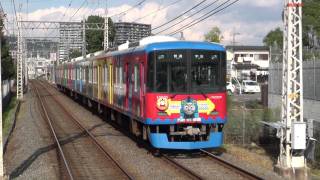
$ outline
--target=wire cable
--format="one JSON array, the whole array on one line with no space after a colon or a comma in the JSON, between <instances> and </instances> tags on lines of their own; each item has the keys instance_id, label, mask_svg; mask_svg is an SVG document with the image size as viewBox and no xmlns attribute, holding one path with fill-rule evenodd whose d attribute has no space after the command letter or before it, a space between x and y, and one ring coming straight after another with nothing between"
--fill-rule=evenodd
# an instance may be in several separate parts
<instances>
[{"instance_id":1,"label":"wire cable","mask_svg":"<svg viewBox=\"0 0 320 180\"><path fill-rule=\"evenodd\" d=\"M222 11L239 1L240 0L236 0L231 3L230 3L227 5L225 7L224 5L230 1L231 0L229 0L223 3L213 10L209 12L213 12L211 14L207 13L204 15L200 17L195 20L194 20L188 24L168 34L169 35L173 35L178 33L195 25L199 23L216 14ZM219 8L221 7L222 7L220 10Z\"/></svg>"},{"instance_id":2,"label":"wire cable","mask_svg":"<svg viewBox=\"0 0 320 180\"><path fill-rule=\"evenodd\" d=\"M70 0L70 1L67 8L66 9L60 21L65 17L66 13L71 6L73 0Z\"/></svg>"},{"instance_id":3,"label":"wire cable","mask_svg":"<svg viewBox=\"0 0 320 180\"><path fill-rule=\"evenodd\" d=\"M125 14L135 8L143 4L146 0L143 0L141 1L135 5L130 8L129 8L126 10L122 12L109 16L110 18L116 16L123 14Z\"/></svg>"},{"instance_id":4,"label":"wire cable","mask_svg":"<svg viewBox=\"0 0 320 180\"><path fill-rule=\"evenodd\" d=\"M136 19L131 22L136 22L149 16L155 14L153 13L157 13L173 5L178 3L179 2L183 0L178 0L170 4L168 4L168 5L154 11L149 13L149 14L146 15L142 17Z\"/></svg>"},{"instance_id":5,"label":"wire cable","mask_svg":"<svg viewBox=\"0 0 320 180\"><path fill-rule=\"evenodd\" d=\"M71 20L79 11L84 5L86 2L87 4L87 0L84 0L80 6L76 11L70 18L69 21L71 21Z\"/></svg>"},{"instance_id":6,"label":"wire cable","mask_svg":"<svg viewBox=\"0 0 320 180\"><path fill-rule=\"evenodd\" d=\"M197 14L206 9L210 7L214 4L220 0L217 0L213 2L199 10L192 14L186 18L168 27L167 28L156 33L154 34L160 34L160 33L172 28L173 27L179 24L180 24L186 20Z\"/></svg>"},{"instance_id":7,"label":"wire cable","mask_svg":"<svg viewBox=\"0 0 320 180\"><path fill-rule=\"evenodd\" d=\"M152 29L153 30L157 29L166 25L172 22L177 19L186 14L192 10L196 8L206 1L207 0L202 0L202 1L186 11L172 19L168 21L167 22L160 25Z\"/></svg>"}]
</instances>

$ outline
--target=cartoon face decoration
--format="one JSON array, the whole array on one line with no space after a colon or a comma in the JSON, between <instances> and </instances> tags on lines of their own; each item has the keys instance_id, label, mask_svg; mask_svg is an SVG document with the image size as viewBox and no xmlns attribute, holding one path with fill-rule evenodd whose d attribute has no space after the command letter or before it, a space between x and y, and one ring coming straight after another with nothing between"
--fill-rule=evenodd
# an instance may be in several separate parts
<instances>
[{"instance_id":1,"label":"cartoon face decoration","mask_svg":"<svg viewBox=\"0 0 320 180\"><path fill-rule=\"evenodd\" d=\"M194 113L196 109L195 104L192 102L188 102L184 104L183 109L183 110L186 115L190 115L194 114Z\"/></svg>"},{"instance_id":2,"label":"cartoon face decoration","mask_svg":"<svg viewBox=\"0 0 320 180\"><path fill-rule=\"evenodd\" d=\"M166 97L158 97L157 102L157 108L162 111L166 110L168 107L168 98Z\"/></svg>"}]
</instances>

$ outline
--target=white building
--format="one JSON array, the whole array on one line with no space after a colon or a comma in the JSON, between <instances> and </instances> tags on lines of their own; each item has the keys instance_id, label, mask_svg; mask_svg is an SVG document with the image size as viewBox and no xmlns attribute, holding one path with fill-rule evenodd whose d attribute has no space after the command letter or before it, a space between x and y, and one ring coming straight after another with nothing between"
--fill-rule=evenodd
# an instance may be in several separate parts
<instances>
[{"instance_id":1,"label":"white building","mask_svg":"<svg viewBox=\"0 0 320 180\"><path fill-rule=\"evenodd\" d=\"M258 80L261 81L265 81L267 77L270 59L270 52L269 47L265 46L226 46L227 52L227 59L230 65L231 65L231 69L228 73L231 77L235 77L241 80L248 79Z\"/></svg>"},{"instance_id":2,"label":"white building","mask_svg":"<svg viewBox=\"0 0 320 180\"><path fill-rule=\"evenodd\" d=\"M48 59L38 56L37 57L27 58L26 62L28 71L28 77L29 79L33 79L39 76L47 74L46 73L48 64L49 65L53 65L56 60L57 59L51 58L53 59Z\"/></svg>"}]
</instances>

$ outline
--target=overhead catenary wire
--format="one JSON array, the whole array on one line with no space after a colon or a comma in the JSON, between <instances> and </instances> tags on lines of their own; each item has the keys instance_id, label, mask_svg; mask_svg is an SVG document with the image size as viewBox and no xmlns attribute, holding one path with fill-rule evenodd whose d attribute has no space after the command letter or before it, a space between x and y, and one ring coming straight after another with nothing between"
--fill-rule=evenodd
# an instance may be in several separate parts
<instances>
[{"instance_id":1,"label":"overhead catenary wire","mask_svg":"<svg viewBox=\"0 0 320 180\"><path fill-rule=\"evenodd\" d=\"M68 5L68 6L64 12L64 13L61 19L62 20L65 16L69 8L70 8L73 1L74 0L70 0L69 4Z\"/></svg>"},{"instance_id":2,"label":"overhead catenary wire","mask_svg":"<svg viewBox=\"0 0 320 180\"><path fill-rule=\"evenodd\" d=\"M212 2L206 6L192 14L184 19L183 19L180 21L179 21L172 25L154 34L160 34L160 33L172 28L173 27L179 24L180 24L186 20L189 19L195 15L198 14L204 10L210 7L214 4L220 0L215 0L217 1Z\"/></svg>"},{"instance_id":3,"label":"overhead catenary wire","mask_svg":"<svg viewBox=\"0 0 320 180\"><path fill-rule=\"evenodd\" d=\"M9 24L9 22L4 11L1 1L0 4L0 15L2 11L3 17L2 15L3 21L3 26L2 27L7 33L9 36L9 32L4 23L4 21L6 21L8 26Z\"/></svg>"},{"instance_id":4,"label":"overhead catenary wire","mask_svg":"<svg viewBox=\"0 0 320 180\"><path fill-rule=\"evenodd\" d=\"M202 0L202 1L186 11L172 19L152 29L153 30L154 30L164 26L172 22L186 14L199 6L207 0Z\"/></svg>"},{"instance_id":5,"label":"overhead catenary wire","mask_svg":"<svg viewBox=\"0 0 320 180\"><path fill-rule=\"evenodd\" d=\"M199 23L216 14L222 11L239 1L240 0L236 0L223 7L221 7L230 1L230 0L227 1L223 3L213 10L209 12L213 12L211 13L207 13L204 15L200 17L195 20L194 20L188 24L170 33L167 34L169 35L173 35L178 33L195 25ZM220 8L222 9L217 9Z\"/></svg>"},{"instance_id":6,"label":"overhead catenary wire","mask_svg":"<svg viewBox=\"0 0 320 180\"><path fill-rule=\"evenodd\" d=\"M13 7L14 11L14 15L17 25L18 30L20 27L18 25L18 20L17 13L16 9L15 2L16 1L12 0Z\"/></svg>"},{"instance_id":7,"label":"overhead catenary wire","mask_svg":"<svg viewBox=\"0 0 320 180\"><path fill-rule=\"evenodd\" d=\"M154 11L149 13L150 14L145 15L142 17L136 19L131 22L136 22L149 16L159 12L173 5L178 3L179 2L183 0L178 0L165 6Z\"/></svg>"},{"instance_id":8,"label":"overhead catenary wire","mask_svg":"<svg viewBox=\"0 0 320 180\"><path fill-rule=\"evenodd\" d=\"M87 0L84 0L80 6L70 18L69 21L71 21L71 20L79 11L84 5L85 4L87 3Z\"/></svg>"},{"instance_id":9,"label":"overhead catenary wire","mask_svg":"<svg viewBox=\"0 0 320 180\"><path fill-rule=\"evenodd\" d=\"M133 6L124 11L121 12L110 16L110 18L116 16L123 14L125 14L135 8L143 4L146 0L143 0Z\"/></svg>"}]
</instances>

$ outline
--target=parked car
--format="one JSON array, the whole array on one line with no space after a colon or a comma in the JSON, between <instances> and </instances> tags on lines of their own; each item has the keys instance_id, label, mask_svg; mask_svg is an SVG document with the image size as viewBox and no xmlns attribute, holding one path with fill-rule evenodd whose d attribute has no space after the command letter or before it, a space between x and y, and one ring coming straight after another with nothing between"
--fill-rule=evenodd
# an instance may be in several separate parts
<instances>
[{"instance_id":1,"label":"parked car","mask_svg":"<svg viewBox=\"0 0 320 180\"><path fill-rule=\"evenodd\" d=\"M249 80L243 80L242 83L242 92L245 93L260 93L261 91L259 84L255 81Z\"/></svg>"},{"instance_id":2,"label":"parked car","mask_svg":"<svg viewBox=\"0 0 320 180\"><path fill-rule=\"evenodd\" d=\"M228 95L229 94L233 94L235 91L235 87L231 82L227 82L227 86L226 87Z\"/></svg>"}]
</instances>

